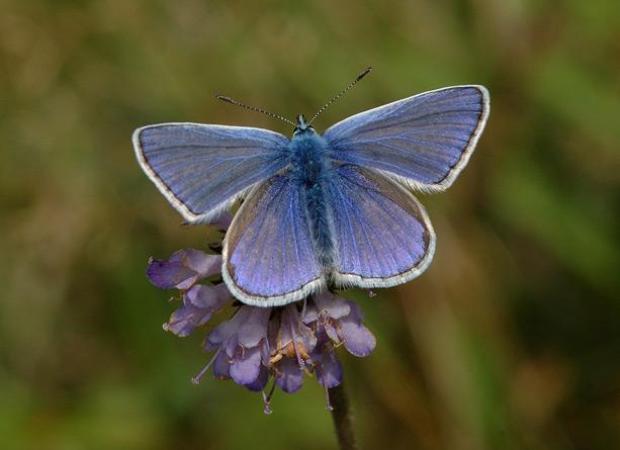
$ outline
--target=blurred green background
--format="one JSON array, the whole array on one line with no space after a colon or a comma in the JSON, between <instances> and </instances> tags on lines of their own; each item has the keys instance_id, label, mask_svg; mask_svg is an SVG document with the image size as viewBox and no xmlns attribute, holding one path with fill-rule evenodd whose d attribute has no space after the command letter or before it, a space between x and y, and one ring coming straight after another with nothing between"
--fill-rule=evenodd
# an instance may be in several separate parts
<instances>
[{"instance_id":1,"label":"blurred green background","mask_svg":"<svg viewBox=\"0 0 620 450\"><path fill-rule=\"evenodd\" d=\"M440 195L421 195L438 233L438 250L432 267L421 279L371 298L363 291L347 294L359 300L379 341L375 353L361 360L342 353L362 449L620 449L620 1L471 0L263 2L39 0L2 0L0 8L0 449L334 449L336 444L321 389L309 378L300 394L275 396L272 416L263 416L261 398L230 383L207 379L198 387L189 382L206 361L198 336L182 340L161 331L172 308L165 294L149 285L143 274L148 256L165 257L178 248L205 246L207 227L180 227L181 219L138 168L129 139L134 127L169 120L262 126L290 134L284 124L216 101L212 96L219 92L291 117L300 112L310 114L370 63L376 71L317 121L318 130L353 113L426 90L454 84L479 83L490 87L492 102L490 121L471 162L452 189Z\"/></svg>"}]
</instances>

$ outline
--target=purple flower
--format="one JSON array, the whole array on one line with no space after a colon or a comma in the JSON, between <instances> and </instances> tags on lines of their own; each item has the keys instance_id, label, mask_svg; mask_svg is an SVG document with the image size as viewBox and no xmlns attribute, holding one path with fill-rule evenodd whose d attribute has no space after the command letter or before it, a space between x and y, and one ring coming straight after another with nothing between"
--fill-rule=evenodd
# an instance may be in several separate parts
<instances>
[{"instance_id":1,"label":"purple flower","mask_svg":"<svg viewBox=\"0 0 620 450\"><path fill-rule=\"evenodd\" d=\"M342 381L342 367L337 358L333 347L325 346L321 346L317 352L313 356L315 359L315 372L319 383L326 389L332 388L338 386Z\"/></svg>"},{"instance_id":2,"label":"purple flower","mask_svg":"<svg viewBox=\"0 0 620 450\"><path fill-rule=\"evenodd\" d=\"M159 288L164 289L176 288L182 290L186 290L190 288L200 279L212 276L221 272L222 257L219 255L210 255L198 250L192 249L184 249L176 252L167 260L150 259L147 269L147 275L152 284Z\"/></svg>"},{"instance_id":3,"label":"purple flower","mask_svg":"<svg viewBox=\"0 0 620 450\"><path fill-rule=\"evenodd\" d=\"M278 385L285 393L293 393L297 391L302 387L304 372L296 359L288 357L289 358L283 358L272 365L277 386Z\"/></svg>"},{"instance_id":4,"label":"purple flower","mask_svg":"<svg viewBox=\"0 0 620 450\"><path fill-rule=\"evenodd\" d=\"M203 325L212 317L213 313L222 308L232 297L224 283L216 285L195 285L188 290L183 296L182 301L182 306L173 312L168 322L164 324L164 329L180 337L188 336L195 328Z\"/></svg>"},{"instance_id":5,"label":"purple flower","mask_svg":"<svg viewBox=\"0 0 620 450\"><path fill-rule=\"evenodd\" d=\"M355 356L362 357L368 356L375 349L376 341L374 336L362 323L362 314L357 304L337 296L330 292L326 292L313 297L313 305L309 307L304 317L304 322L314 327L317 333L325 333L332 342L336 345L343 343L346 349Z\"/></svg>"},{"instance_id":6,"label":"purple flower","mask_svg":"<svg viewBox=\"0 0 620 450\"><path fill-rule=\"evenodd\" d=\"M217 324L205 339L204 349L213 353L210 362L192 379L196 384L211 370L217 379L230 379L252 391L263 391L266 413L270 412L270 401L276 386L286 393L292 393L301 389L305 374L314 374L318 382L327 390L342 383L342 367L336 355L336 349L342 345L349 353L359 357L369 356L376 344L374 335L363 325L361 311L357 304L329 292L308 297L305 301L280 307L262 308L244 305L238 307L232 317ZM148 277L155 286L165 289L179 289L181 303L164 326L166 330L180 337L187 336L212 319L213 315L234 300L224 283L214 284L204 283L204 279L221 274L221 256L207 254L198 250L189 249L177 251L167 260L150 260L147 271ZM265 389L270 380L274 380L268 394Z\"/></svg>"},{"instance_id":7,"label":"purple flower","mask_svg":"<svg viewBox=\"0 0 620 450\"><path fill-rule=\"evenodd\" d=\"M271 308L259 308L247 306L243 306L238 309L233 318L218 325L208 336L205 343L205 350L216 352L214 363L214 374L218 377L224 379L231 378L238 384L243 385L253 390L261 390L267 381L262 371L263 362L269 359L269 345L267 333L269 319L271 312Z\"/></svg>"}]
</instances>

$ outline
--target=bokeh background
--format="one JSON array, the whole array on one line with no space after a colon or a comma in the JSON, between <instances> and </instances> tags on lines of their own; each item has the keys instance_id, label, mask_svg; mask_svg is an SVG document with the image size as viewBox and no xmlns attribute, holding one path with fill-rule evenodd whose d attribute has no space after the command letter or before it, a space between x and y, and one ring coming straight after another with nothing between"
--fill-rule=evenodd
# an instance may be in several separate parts
<instances>
[{"instance_id":1,"label":"bokeh background","mask_svg":"<svg viewBox=\"0 0 620 450\"><path fill-rule=\"evenodd\" d=\"M263 415L261 398L231 383L207 379L198 387L189 382L208 358L200 349L200 336L180 340L160 329L172 309L166 294L149 285L143 274L148 256L165 257L180 247L205 247L210 229L186 226L135 164L130 139L134 127L162 121L189 121L260 126L291 133L285 124L213 100L218 92L289 116L313 112L369 63L376 71L317 121L318 130L352 113L429 89L464 83L486 84L492 93L492 110L488 126L467 169L449 192L423 197L440 239L434 264L421 279L371 298L364 291L346 294L360 301L379 345L371 357L360 360L344 354L346 384L356 413L356 428L362 449L620 449L620 1L524 0L245 2L218 1L4 0L0 4L0 428L0 449L333 449L336 445L322 390L310 379L299 394L275 396L272 416Z\"/></svg>"}]
</instances>

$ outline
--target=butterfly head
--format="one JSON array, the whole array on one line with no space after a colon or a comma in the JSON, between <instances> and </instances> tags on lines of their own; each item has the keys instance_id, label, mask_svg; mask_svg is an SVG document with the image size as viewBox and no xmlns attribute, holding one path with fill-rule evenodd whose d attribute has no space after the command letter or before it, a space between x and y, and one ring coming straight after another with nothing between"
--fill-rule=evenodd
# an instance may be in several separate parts
<instances>
[{"instance_id":1,"label":"butterfly head","mask_svg":"<svg viewBox=\"0 0 620 450\"><path fill-rule=\"evenodd\" d=\"M301 114L298 114L296 120L296 125L294 131L294 135L302 134L308 132L313 132L314 130L312 126L306 121L305 117Z\"/></svg>"}]
</instances>

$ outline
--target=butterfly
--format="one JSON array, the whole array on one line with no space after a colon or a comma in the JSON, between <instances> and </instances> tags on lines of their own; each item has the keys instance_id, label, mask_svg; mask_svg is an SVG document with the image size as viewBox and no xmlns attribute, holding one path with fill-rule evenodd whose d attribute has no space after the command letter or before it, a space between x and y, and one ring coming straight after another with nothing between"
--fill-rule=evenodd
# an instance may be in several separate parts
<instances>
[{"instance_id":1,"label":"butterfly","mask_svg":"<svg viewBox=\"0 0 620 450\"><path fill-rule=\"evenodd\" d=\"M146 174L171 204L190 223L208 223L218 218L239 199L243 199L224 238L222 276L231 293L243 303L263 307L284 305L299 300L328 287L386 288L407 282L425 272L434 256L436 237L425 209L410 191L437 192L449 188L469 160L487 121L490 105L489 93L482 85L462 85L425 92L356 114L331 126L321 135L310 125L318 113L309 121L298 115L290 139L279 133L260 128L192 123L163 123L138 128L132 136L138 162ZM332 101L362 78L363 73Z\"/></svg>"}]
</instances>

